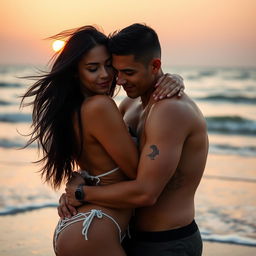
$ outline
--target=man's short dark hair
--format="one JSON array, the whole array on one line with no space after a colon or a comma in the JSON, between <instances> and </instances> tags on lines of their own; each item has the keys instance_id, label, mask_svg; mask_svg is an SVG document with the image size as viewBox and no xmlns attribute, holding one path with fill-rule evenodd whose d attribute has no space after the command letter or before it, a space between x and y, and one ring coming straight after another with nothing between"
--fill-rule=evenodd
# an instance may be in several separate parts
<instances>
[{"instance_id":1,"label":"man's short dark hair","mask_svg":"<svg viewBox=\"0 0 256 256\"><path fill-rule=\"evenodd\" d=\"M134 55L136 61L139 61L148 64L152 58L161 58L161 48L160 43L158 37L156 33L153 29L148 26L141 24L136 23L118 31L115 32L109 36L109 49L112 54L124 56L129 55Z\"/></svg>"}]
</instances>

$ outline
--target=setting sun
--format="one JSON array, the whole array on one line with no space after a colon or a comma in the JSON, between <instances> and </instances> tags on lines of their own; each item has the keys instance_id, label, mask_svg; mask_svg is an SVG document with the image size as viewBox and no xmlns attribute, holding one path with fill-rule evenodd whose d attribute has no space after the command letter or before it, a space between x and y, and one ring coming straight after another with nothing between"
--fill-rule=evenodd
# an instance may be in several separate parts
<instances>
[{"instance_id":1,"label":"setting sun","mask_svg":"<svg viewBox=\"0 0 256 256\"><path fill-rule=\"evenodd\" d=\"M59 51L64 47L65 43L65 42L61 40L57 40L53 42L52 47L55 52L58 52Z\"/></svg>"}]
</instances>

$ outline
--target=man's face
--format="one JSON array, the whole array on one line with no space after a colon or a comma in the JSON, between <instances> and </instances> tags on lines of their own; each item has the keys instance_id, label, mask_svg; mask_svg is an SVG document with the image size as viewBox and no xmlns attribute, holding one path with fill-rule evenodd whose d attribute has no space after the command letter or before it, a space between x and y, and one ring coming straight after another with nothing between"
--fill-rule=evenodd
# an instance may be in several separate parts
<instances>
[{"instance_id":1,"label":"man's face","mask_svg":"<svg viewBox=\"0 0 256 256\"><path fill-rule=\"evenodd\" d=\"M155 81L155 76L152 70L151 64L145 65L144 63L140 62L134 60L134 55L121 56L119 55L113 55L112 65L117 71L117 84L122 85L127 94L128 97L132 98L136 98L145 95L152 87Z\"/></svg>"}]
</instances>

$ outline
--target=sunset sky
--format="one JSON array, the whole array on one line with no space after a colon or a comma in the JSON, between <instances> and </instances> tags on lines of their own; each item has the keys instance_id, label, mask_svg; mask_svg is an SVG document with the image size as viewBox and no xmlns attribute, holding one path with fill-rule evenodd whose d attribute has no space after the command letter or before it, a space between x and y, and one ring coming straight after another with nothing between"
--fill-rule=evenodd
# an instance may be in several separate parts
<instances>
[{"instance_id":1,"label":"sunset sky","mask_svg":"<svg viewBox=\"0 0 256 256\"><path fill-rule=\"evenodd\" d=\"M136 22L143 22L155 29L159 36L162 45L164 65L215 66L256 66L256 0L250 0L128 0L61 0L2 0L0 7L0 64L45 64L52 54L51 41L44 39L63 30L90 24L95 24L101 27L106 34Z\"/></svg>"}]
</instances>

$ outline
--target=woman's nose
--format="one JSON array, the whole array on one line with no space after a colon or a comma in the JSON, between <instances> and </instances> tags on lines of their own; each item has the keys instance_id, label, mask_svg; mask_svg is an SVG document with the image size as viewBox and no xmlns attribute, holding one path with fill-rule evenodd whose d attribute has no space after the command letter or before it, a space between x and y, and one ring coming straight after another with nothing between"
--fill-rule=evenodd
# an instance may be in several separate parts
<instances>
[{"instance_id":1,"label":"woman's nose","mask_svg":"<svg viewBox=\"0 0 256 256\"><path fill-rule=\"evenodd\" d=\"M101 70L100 77L103 78L110 76L110 72L107 72L109 71L105 68L102 68Z\"/></svg>"}]
</instances>

